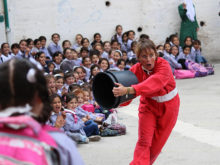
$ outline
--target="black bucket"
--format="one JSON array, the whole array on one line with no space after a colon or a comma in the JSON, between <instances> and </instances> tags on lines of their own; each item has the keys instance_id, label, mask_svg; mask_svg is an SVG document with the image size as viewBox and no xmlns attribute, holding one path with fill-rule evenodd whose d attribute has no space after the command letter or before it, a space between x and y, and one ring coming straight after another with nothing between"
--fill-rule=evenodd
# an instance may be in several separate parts
<instances>
[{"instance_id":1,"label":"black bucket","mask_svg":"<svg viewBox=\"0 0 220 165\"><path fill-rule=\"evenodd\" d=\"M115 83L119 83L126 87L128 87L134 84L138 84L138 80L134 73L133 73L130 71L107 71L105 72L101 72L96 75L93 80L92 90L95 99L98 104L105 109L109 109L118 107L121 103L123 103L134 98L134 95L128 95L128 97L126 97L126 95L118 97L114 97L114 95L112 91L115 86Z\"/></svg>"}]
</instances>

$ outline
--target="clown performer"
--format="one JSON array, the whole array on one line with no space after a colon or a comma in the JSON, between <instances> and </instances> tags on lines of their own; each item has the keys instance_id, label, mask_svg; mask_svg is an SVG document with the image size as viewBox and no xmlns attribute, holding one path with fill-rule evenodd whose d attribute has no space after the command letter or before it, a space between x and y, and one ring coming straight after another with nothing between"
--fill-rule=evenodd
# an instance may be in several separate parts
<instances>
[{"instance_id":1,"label":"clown performer","mask_svg":"<svg viewBox=\"0 0 220 165\"><path fill-rule=\"evenodd\" d=\"M150 40L142 39L137 43L136 53L139 63L138 63L131 67L130 71L134 73L138 79L139 83L131 86L132 87L126 87L119 83L116 83L116 87L112 90L115 97L131 94L138 96L140 95L139 117L138 139L134 153L133 160L129 165L151 165L156 159L161 151L169 136L176 122L180 105L180 101L172 71L170 67L168 62L162 58L158 56L154 43ZM124 103L125 106L129 103Z\"/></svg>"}]
</instances>

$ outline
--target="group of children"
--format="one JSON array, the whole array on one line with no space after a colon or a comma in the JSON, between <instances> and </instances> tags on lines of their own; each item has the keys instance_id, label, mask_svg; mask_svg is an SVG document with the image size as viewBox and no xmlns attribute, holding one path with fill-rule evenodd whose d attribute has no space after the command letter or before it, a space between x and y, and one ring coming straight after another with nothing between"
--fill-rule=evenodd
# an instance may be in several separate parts
<instances>
[{"instance_id":1,"label":"group of children","mask_svg":"<svg viewBox=\"0 0 220 165\"><path fill-rule=\"evenodd\" d=\"M45 72L48 87L48 91L51 99L51 106L53 111L48 122L47 123L62 130L75 141L79 143L87 143L90 141L96 141L100 140L100 129L102 129L103 125L113 111L108 111L99 106L93 98L91 89L93 78L98 72L103 72L107 70L120 71L128 70L133 65L137 62L135 51L137 43L135 36L135 32L131 30L123 33L123 29L121 25L117 25L115 31L117 32L113 36L110 41L102 41L101 34L96 32L90 45L89 39L79 34L76 35L73 46L69 40L64 40L60 46L60 36L58 33L54 33L51 37L52 42L46 48L47 37L41 36L36 40L28 39L26 40L22 39L19 43L15 43L10 46L8 43L1 44L0 63L4 63L12 58L28 59L34 63L41 66ZM178 35L171 35L166 41L164 45L158 45L157 48L158 54L169 62L173 72L177 69L186 69L184 64L187 59L205 66L207 65L207 60L201 54L201 42L198 40L193 41L191 37L186 37L183 48L180 45ZM143 34L139 36L142 38L149 39L149 35Z\"/></svg>"},{"instance_id":2,"label":"group of children","mask_svg":"<svg viewBox=\"0 0 220 165\"><path fill-rule=\"evenodd\" d=\"M183 47L180 46L180 42L178 36L175 34L171 34L166 40L165 44L163 45L158 45L157 48L158 54L162 57L169 62L171 68L175 76L175 70L177 70L181 69L185 70L189 69L186 64L186 60L187 61L191 63L196 63L197 67L194 71L196 72L197 71L201 68L207 69L207 73L213 74L214 72L212 65L208 64L207 61L203 55L202 57L201 48L201 41L199 40L194 40L189 36L185 38Z\"/></svg>"}]
</instances>

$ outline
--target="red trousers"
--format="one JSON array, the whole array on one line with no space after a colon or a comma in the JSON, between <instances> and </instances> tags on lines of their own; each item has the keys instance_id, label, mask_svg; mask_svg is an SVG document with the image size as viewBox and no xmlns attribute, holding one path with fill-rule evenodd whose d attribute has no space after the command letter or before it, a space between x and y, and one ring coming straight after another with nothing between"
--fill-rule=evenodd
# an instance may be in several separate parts
<instances>
[{"instance_id":1,"label":"red trousers","mask_svg":"<svg viewBox=\"0 0 220 165\"><path fill-rule=\"evenodd\" d=\"M178 93L172 100L162 103L157 103L156 101L150 102L155 104L157 105L152 106L148 106L147 103L144 109L145 110L139 108L139 123L138 136L139 134L138 140L134 153L133 161L129 164L132 165L151 165L156 159L161 151L169 136L176 122L178 114L179 108L180 103Z\"/></svg>"}]
</instances>

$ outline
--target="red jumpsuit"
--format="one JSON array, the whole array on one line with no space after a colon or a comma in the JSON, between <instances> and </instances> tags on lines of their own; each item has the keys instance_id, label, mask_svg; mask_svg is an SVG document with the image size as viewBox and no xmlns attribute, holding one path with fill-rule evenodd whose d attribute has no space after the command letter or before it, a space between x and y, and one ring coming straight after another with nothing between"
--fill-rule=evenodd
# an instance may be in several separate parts
<instances>
[{"instance_id":1,"label":"red jumpsuit","mask_svg":"<svg viewBox=\"0 0 220 165\"><path fill-rule=\"evenodd\" d=\"M141 95L139 109L139 118L138 141L135 148L133 161L129 165L150 165L154 162L168 138L176 122L178 114L179 108L180 103L179 96L176 89L176 84L170 67L168 62L161 58L159 56L155 62L154 70L150 73L145 73L147 72L142 69L142 65L139 63L135 64L130 70L137 76L139 83L131 86L136 90L136 96ZM163 97L157 97L161 95Z\"/></svg>"}]
</instances>

